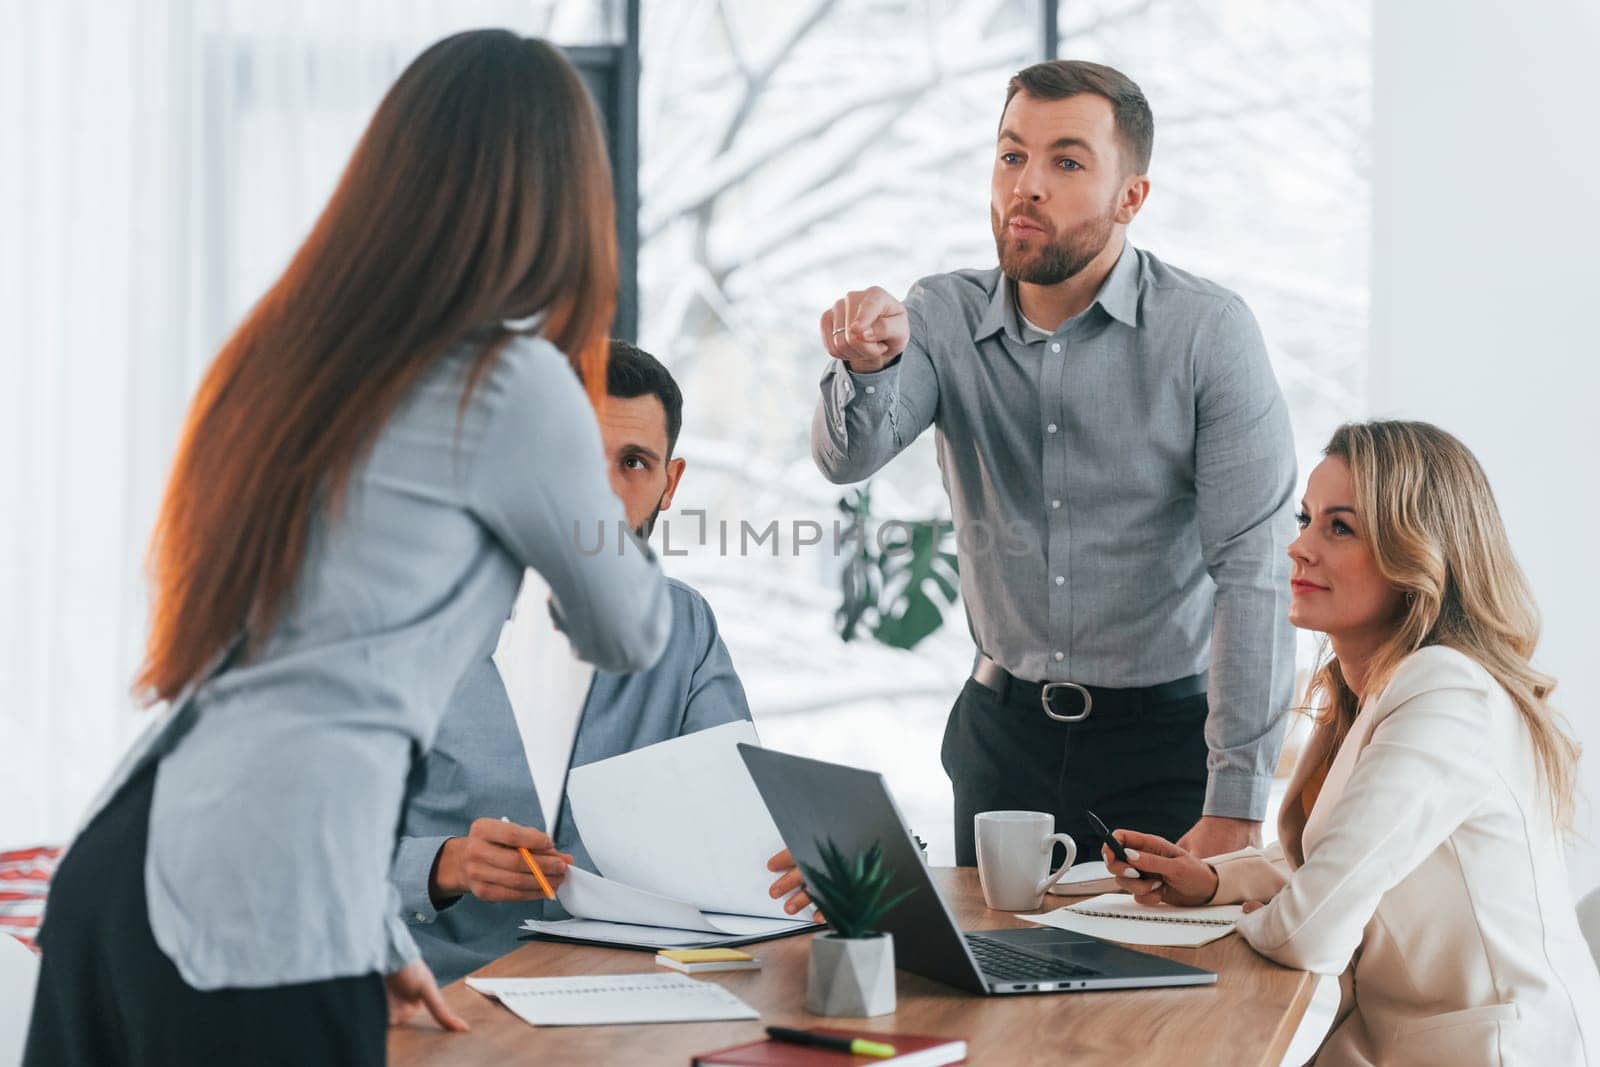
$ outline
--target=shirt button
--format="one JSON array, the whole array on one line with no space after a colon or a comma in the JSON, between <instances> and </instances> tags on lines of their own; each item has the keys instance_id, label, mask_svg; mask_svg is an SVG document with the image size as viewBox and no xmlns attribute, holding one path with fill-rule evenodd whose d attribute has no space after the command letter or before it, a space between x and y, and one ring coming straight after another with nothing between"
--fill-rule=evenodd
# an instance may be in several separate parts
<instances>
[{"instance_id":1,"label":"shirt button","mask_svg":"<svg viewBox=\"0 0 1600 1067\"><path fill-rule=\"evenodd\" d=\"M420 912L416 912L414 915L414 919L418 922L426 922L426 916Z\"/></svg>"},{"instance_id":2,"label":"shirt button","mask_svg":"<svg viewBox=\"0 0 1600 1067\"><path fill-rule=\"evenodd\" d=\"M1058 342L1053 342L1051 345L1052 352L1056 353L1060 353L1061 349L1061 344Z\"/></svg>"},{"instance_id":3,"label":"shirt button","mask_svg":"<svg viewBox=\"0 0 1600 1067\"><path fill-rule=\"evenodd\" d=\"M1062 661L1064 658L1064 653L1060 651L1056 651L1053 655L1054 660L1058 662Z\"/></svg>"},{"instance_id":4,"label":"shirt button","mask_svg":"<svg viewBox=\"0 0 1600 1067\"><path fill-rule=\"evenodd\" d=\"M1064 576L1058 575L1054 579L1055 584L1058 586L1064 585Z\"/></svg>"},{"instance_id":5,"label":"shirt button","mask_svg":"<svg viewBox=\"0 0 1600 1067\"><path fill-rule=\"evenodd\" d=\"M1061 502L1058 498L1051 501L1051 505L1052 509L1059 509L1061 506Z\"/></svg>"},{"instance_id":6,"label":"shirt button","mask_svg":"<svg viewBox=\"0 0 1600 1067\"><path fill-rule=\"evenodd\" d=\"M1049 423L1046 428L1048 433L1053 434L1057 432L1057 425L1054 423Z\"/></svg>"},{"instance_id":7,"label":"shirt button","mask_svg":"<svg viewBox=\"0 0 1600 1067\"><path fill-rule=\"evenodd\" d=\"M876 386L871 385L866 386L866 391L869 395L871 394L875 394L876 390Z\"/></svg>"}]
</instances>

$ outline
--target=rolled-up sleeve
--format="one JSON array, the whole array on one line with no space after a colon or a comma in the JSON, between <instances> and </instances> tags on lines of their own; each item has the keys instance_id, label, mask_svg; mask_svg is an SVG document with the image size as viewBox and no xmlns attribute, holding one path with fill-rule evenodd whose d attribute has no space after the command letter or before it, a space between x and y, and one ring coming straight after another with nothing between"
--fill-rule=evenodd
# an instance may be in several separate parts
<instances>
[{"instance_id":1,"label":"rolled-up sleeve","mask_svg":"<svg viewBox=\"0 0 1600 1067\"><path fill-rule=\"evenodd\" d=\"M1207 724L1208 782L1203 810L1206 815L1262 820L1266 815L1272 778L1283 739L1293 683L1295 634L1287 619L1289 570L1287 548L1293 536L1292 499L1296 470L1294 446L1286 406L1272 371L1258 326L1245 304L1234 296L1195 340L1196 398L1195 477L1198 521L1206 567L1216 586Z\"/></svg>"}]
</instances>

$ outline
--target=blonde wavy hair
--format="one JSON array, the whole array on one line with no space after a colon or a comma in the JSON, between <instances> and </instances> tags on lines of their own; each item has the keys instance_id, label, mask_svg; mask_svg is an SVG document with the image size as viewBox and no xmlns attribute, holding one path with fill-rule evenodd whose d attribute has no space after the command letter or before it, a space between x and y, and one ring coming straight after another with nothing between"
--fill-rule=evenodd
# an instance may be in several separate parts
<instances>
[{"instance_id":1,"label":"blonde wavy hair","mask_svg":"<svg viewBox=\"0 0 1600 1067\"><path fill-rule=\"evenodd\" d=\"M1380 573L1407 598L1397 627L1369 664L1364 690L1379 693L1403 659L1420 648L1437 645L1453 648L1482 665L1509 694L1531 735L1538 768L1558 828L1571 827L1579 746L1564 730L1548 701L1556 680L1534 669L1529 661L1539 638L1540 620L1526 577L1513 556L1489 482L1472 453L1454 436L1428 423L1385 420L1341 425L1323 452L1344 461L1350 472L1357 510L1365 521L1368 542ZM1325 643L1321 661L1310 682L1307 697L1319 725L1333 729L1335 740L1342 740L1358 712L1359 702Z\"/></svg>"}]
</instances>

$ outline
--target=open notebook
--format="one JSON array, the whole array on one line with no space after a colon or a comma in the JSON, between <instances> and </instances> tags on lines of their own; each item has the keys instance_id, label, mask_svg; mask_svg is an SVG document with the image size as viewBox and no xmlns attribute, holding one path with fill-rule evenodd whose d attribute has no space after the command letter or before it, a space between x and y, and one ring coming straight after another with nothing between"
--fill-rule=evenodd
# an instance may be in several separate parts
<instances>
[{"instance_id":1,"label":"open notebook","mask_svg":"<svg viewBox=\"0 0 1600 1067\"><path fill-rule=\"evenodd\" d=\"M566 792L575 823L599 875L571 867L557 895L570 920L525 920L522 928L542 936L644 949L731 946L813 929L810 908L792 917L766 892L774 876L764 865L784 844L736 749L738 743L759 744L753 724L741 721L694 733L570 770Z\"/></svg>"},{"instance_id":2,"label":"open notebook","mask_svg":"<svg viewBox=\"0 0 1600 1067\"><path fill-rule=\"evenodd\" d=\"M1243 913L1241 905L1220 905L1192 908L1138 904L1129 895L1110 893L1045 913L1018 916L1029 921L1131 945L1196 947L1221 938L1231 932Z\"/></svg>"}]
</instances>

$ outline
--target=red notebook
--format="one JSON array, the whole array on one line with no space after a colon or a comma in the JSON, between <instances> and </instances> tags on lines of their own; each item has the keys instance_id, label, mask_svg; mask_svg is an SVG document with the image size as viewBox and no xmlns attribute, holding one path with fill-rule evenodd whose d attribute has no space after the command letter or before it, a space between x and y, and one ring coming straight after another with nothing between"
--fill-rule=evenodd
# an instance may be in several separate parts
<instances>
[{"instance_id":1,"label":"red notebook","mask_svg":"<svg viewBox=\"0 0 1600 1067\"><path fill-rule=\"evenodd\" d=\"M779 1042L765 1039L699 1055L693 1061L694 1067L868 1067L872 1065L898 1065L902 1067L931 1067L964 1062L968 1054L965 1040L936 1037L816 1028L814 1032L844 1037L861 1037L892 1044L898 1053L889 1059L849 1055L843 1052Z\"/></svg>"}]
</instances>

